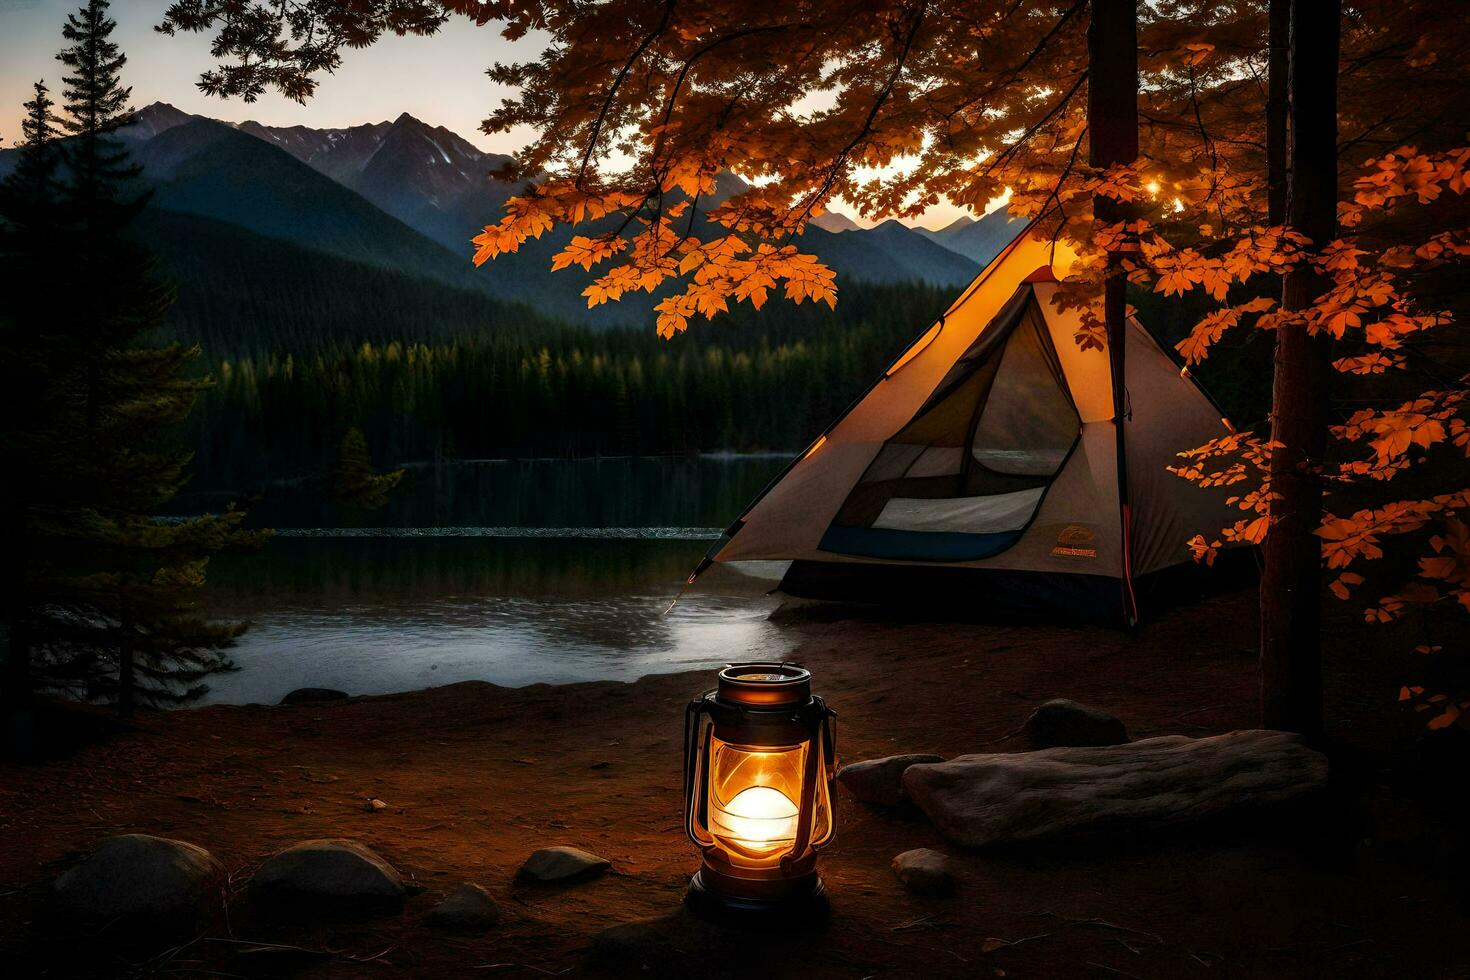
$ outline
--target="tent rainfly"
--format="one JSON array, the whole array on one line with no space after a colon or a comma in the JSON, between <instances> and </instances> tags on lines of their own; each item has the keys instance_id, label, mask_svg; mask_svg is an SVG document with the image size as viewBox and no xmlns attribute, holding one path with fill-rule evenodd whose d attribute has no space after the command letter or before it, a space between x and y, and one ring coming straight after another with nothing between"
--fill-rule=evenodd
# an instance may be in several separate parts
<instances>
[{"instance_id":1,"label":"tent rainfly","mask_svg":"<svg viewBox=\"0 0 1470 980\"><path fill-rule=\"evenodd\" d=\"M1009 245L882 377L759 496L716 544L694 575L714 561L791 560L780 588L787 594L828 599L941 602L970 614L1133 624L1141 600L1191 561L1185 541L1197 533L1213 535L1240 515L1225 504L1226 492L1205 491L1165 471L1179 453L1232 431L1216 406L1137 321L1130 318L1123 351L1082 350L1077 343L1078 314L1052 305L1058 278L1076 259L1062 246L1028 229ZM1115 400L1113 376L1121 368L1123 395Z\"/></svg>"}]
</instances>

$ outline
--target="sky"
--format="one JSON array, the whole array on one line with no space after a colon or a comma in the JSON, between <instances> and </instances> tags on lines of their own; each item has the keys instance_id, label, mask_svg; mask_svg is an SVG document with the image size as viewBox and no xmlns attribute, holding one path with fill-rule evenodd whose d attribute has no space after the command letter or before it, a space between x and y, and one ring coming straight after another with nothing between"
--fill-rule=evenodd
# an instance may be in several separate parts
<instances>
[{"instance_id":1,"label":"sky","mask_svg":"<svg viewBox=\"0 0 1470 980\"><path fill-rule=\"evenodd\" d=\"M128 57L123 81L132 87L135 108L161 100L188 112L233 122L253 120L269 125L334 128L393 119L405 111L430 124L445 126L484 150L513 154L532 136L525 130L487 136L479 131L480 121L511 91L488 80L483 71L495 61L531 60L539 52L534 35L512 45L491 25L480 29L464 18L454 18L435 37L386 37L368 49L346 52L340 71L319 77L318 93L303 106L270 92L254 103L207 97L195 87L200 73L213 66L207 35L183 34L171 38L154 32L170 0L114 0L110 12L118 25L113 37ZM78 0L0 0L0 136L8 146L19 138L23 103L30 98L32 82L45 79L59 100L63 67L54 58L63 43L60 28ZM927 212L917 224L942 228L962 212L944 204Z\"/></svg>"}]
</instances>

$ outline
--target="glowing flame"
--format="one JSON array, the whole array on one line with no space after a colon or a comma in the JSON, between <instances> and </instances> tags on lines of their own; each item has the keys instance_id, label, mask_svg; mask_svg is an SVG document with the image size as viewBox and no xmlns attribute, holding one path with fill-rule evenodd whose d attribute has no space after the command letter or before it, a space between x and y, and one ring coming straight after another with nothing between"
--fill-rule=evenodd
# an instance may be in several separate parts
<instances>
[{"instance_id":1,"label":"glowing flame","mask_svg":"<svg viewBox=\"0 0 1470 980\"><path fill-rule=\"evenodd\" d=\"M713 829L718 835L743 848L756 853L771 853L795 838L797 824L798 808L785 794L769 786L751 786L741 791L724 808L716 808L712 816Z\"/></svg>"}]
</instances>

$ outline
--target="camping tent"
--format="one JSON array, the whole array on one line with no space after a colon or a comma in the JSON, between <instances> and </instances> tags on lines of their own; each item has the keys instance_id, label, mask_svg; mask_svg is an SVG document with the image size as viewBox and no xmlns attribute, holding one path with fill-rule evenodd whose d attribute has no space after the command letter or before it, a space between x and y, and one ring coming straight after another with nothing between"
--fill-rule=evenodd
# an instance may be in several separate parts
<instances>
[{"instance_id":1,"label":"camping tent","mask_svg":"<svg viewBox=\"0 0 1470 980\"><path fill-rule=\"evenodd\" d=\"M1137 619L1139 596L1164 578L1176 579L1190 561L1186 540L1196 533L1214 534L1240 516L1224 503L1225 492L1207 492L1166 471L1178 453L1230 432L1222 413L1137 321L1130 318L1123 359L1122 438L1116 427L1111 353L1078 347L1078 312L1059 310L1050 302L1073 257L1064 247L1028 230L1011 243L875 384L777 479L728 530L705 561L792 560L781 589L800 596L889 601L908 598L947 603L972 612L1132 623Z\"/></svg>"}]
</instances>

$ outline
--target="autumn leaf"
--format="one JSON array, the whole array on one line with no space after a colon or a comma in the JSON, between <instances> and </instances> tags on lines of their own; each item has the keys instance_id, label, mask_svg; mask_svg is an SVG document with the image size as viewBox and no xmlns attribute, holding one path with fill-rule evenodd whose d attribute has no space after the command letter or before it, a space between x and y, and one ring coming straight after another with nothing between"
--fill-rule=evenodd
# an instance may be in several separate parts
<instances>
[{"instance_id":1,"label":"autumn leaf","mask_svg":"<svg viewBox=\"0 0 1470 980\"><path fill-rule=\"evenodd\" d=\"M1364 580L1363 576L1350 572L1343 572L1334 580L1330 583L1329 588L1336 597L1345 601L1350 597L1350 587L1362 584Z\"/></svg>"},{"instance_id":2,"label":"autumn leaf","mask_svg":"<svg viewBox=\"0 0 1470 980\"><path fill-rule=\"evenodd\" d=\"M583 236L574 236L563 250L553 256L552 270L557 271L575 264L589 270L594 265L628 248L628 242L620 237L604 236L594 240Z\"/></svg>"}]
</instances>

